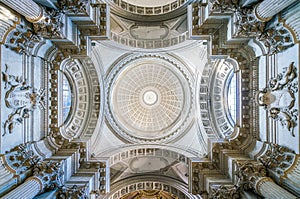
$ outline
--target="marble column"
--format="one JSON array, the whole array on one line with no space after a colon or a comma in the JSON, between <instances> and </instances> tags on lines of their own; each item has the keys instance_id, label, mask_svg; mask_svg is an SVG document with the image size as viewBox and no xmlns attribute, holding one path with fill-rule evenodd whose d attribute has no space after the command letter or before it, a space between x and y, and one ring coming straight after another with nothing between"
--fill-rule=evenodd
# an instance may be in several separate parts
<instances>
[{"instance_id":1,"label":"marble column","mask_svg":"<svg viewBox=\"0 0 300 199\"><path fill-rule=\"evenodd\" d=\"M255 14L258 19L262 21L268 21L275 15L288 6L297 1L298 0L263 0L255 9Z\"/></svg>"},{"instance_id":2,"label":"marble column","mask_svg":"<svg viewBox=\"0 0 300 199\"><path fill-rule=\"evenodd\" d=\"M0 0L0 2L1 2L19 13L24 16L28 20L31 22L36 22L40 20L43 16L43 9L36 3L32 0Z\"/></svg>"},{"instance_id":3,"label":"marble column","mask_svg":"<svg viewBox=\"0 0 300 199\"><path fill-rule=\"evenodd\" d=\"M276 198L285 199L296 199L297 197L292 194L281 187L274 182L271 178L267 177L263 177L263 178L258 179L256 183L255 190L257 193L267 199L272 199Z\"/></svg>"},{"instance_id":4,"label":"marble column","mask_svg":"<svg viewBox=\"0 0 300 199\"><path fill-rule=\"evenodd\" d=\"M38 162L34 167L33 172L33 176L28 178L25 182L7 194L2 197L3 199L20 198L24 198L26 195L26 199L30 199L34 198L37 194L44 192L45 190L49 190L54 189L63 185L62 180L63 179L62 162L42 161L44 162Z\"/></svg>"}]
</instances>

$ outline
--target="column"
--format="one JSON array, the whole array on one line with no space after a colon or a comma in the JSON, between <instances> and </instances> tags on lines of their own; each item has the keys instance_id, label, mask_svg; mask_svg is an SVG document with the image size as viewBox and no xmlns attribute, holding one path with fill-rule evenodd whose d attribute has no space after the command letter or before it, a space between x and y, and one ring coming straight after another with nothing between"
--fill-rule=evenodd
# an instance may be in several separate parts
<instances>
[{"instance_id":1,"label":"column","mask_svg":"<svg viewBox=\"0 0 300 199\"><path fill-rule=\"evenodd\" d=\"M297 1L298 0L265 0L259 4L255 8L255 14L258 19L262 21L268 21L275 15L288 6Z\"/></svg>"},{"instance_id":2,"label":"column","mask_svg":"<svg viewBox=\"0 0 300 199\"><path fill-rule=\"evenodd\" d=\"M281 187L275 183L272 179L268 177L264 177L264 178L259 179L256 183L255 191L260 195L267 199L272 199L276 198L285 199L296 199L297 197L292 194Z\"/></svg>"},{"instance_id":3,"label":"column","mask_svg":"<svg viewBox=\"0 0 300 199\"><path fill-rule=\"evenodd\" d=\"M17 198L24 198L26 195L26 199L30 199L34 198L37 194L44 192L45 190L49 190L54 189L63 185L62 180L63 179L62 162L42 161L44 162L39 162L34 166L33 171L33 176L28 178L25 182L7 194L2 197L2 198L6 199Z\"/></svg>"},{"instance_id":4,"label":"column","mask_svg":"<svg viewBox=\"0 0 300 199\"><path fill-rule=\"evenodd\" d=\"M244 189L249 190L253 190L253 191L267 199L281 198L282 199L296 199L297 197L287 191L283 188L279 186L270 178L266 176L267 170L265 166L261 163L252 161L254 162L252 162L238 163L237 174L238 179L237 186Z\"/></svg>"},{"instance_id":5,"label":"column","mask_svg":"<svg viewBox=\"0 0 300 199\"><path fill-rule=\"evenodd\" d=\"M4 3L6 5L16 11L22 15L26 17L26 19L30 21L31 22L35 22L39 21L42 17L43 15L43 11L41 7L32 0L0 0L0 2Z\"/></svg>"},{"instance_id":6,"label":"column","mask_svg":"<svg viewBox=\"0 0 300 199\"><path fill-rule=\"evenodd\" d=\"M34 177L31 177L15 189L10 192L1 198L3 199L22 198L26 197L26 199L30 199L34 198L37 194L41 192L42 188L43 188L42 183L38 178Z\"/></svg>"}]
</instances>

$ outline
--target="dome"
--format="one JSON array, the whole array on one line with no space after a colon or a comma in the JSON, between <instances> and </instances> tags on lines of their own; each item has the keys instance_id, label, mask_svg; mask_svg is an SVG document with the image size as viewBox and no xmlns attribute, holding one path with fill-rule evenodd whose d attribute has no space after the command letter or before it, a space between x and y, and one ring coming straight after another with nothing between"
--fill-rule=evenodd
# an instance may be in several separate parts
<instances>
[{"instance_id":1,"label":"dome","mask_svg":"<svg viewBox=\"0 0 300 199\"><path fill-rule=\"evenodd\" d=\"M184 123L188 115L191 104L191 100L189 84L187 79L177 66L169 60L153 56L145 56L131 61L117 71L116 72L108 88L109 92L108 106L110 115L116 130L121 136L132 141L150 141L167 140L175 135Z\"/></svg>"}]
</instances>

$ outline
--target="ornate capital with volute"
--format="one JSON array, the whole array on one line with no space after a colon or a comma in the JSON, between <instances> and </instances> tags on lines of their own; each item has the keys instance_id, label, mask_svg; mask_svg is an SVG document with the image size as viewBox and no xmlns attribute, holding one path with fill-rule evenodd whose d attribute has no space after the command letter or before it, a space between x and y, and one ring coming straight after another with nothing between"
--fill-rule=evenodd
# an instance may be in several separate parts
<instances>
[{"instance_id":1,"label":"ornate capital with volute","mask_svg":"<svg viewBox=\"0 0 300 199\"><path fill-rule=\"evenodd\" d=\"M33 177L31 178L35 178L37 179L41 182L42 186L42 190L50 189L54 189L63 185L63 171L62 166L63 166L62 162L46 161L41 161L43 162L39 162L34 166L33 173Z\"/></svg>"},{"instance_id":2,"label":"ornate capital with volute","mask_svg":"<svg viewBox=\"0 0 300 199\"><path fill-rule=\"evenodd\" d=\"M278 175L283 175L286 170L290 168L294 161L296 156L296 154L291 150L286 147L277 144L269 143L266 151L262 156L258 157L258 160L269 169L275 171Z\"/></svg>"},{"instance_id":3,"label":"ornate capital with volute","mask_svg":"<svg viewBox=\"0 0 300 199\"><path fill-rule=\"evenodd\" d=\"M6 166L10 167L9 171L10 170L16 174L20 174L24 172L30 168L34 165L39 161L39 157L33 154L35 153L31 150L30 143L24 143L26 144L21 144L16 146L9 151L8 150L5 154L1 155L5 162Z\"/></svg>"},{"instance_id":4,"label":"ornate capital with volute","mask_svg":"<svg viewBox=\"0 0 300 199\"><path fill-rule=\"evenodd\" d=\"M238 163L237 162L238 166L236 173L238 180L236 185L241 188L245 190L255 190L256 184L261 178L266 177L267 171L266 167L261 163L257 162L248 161L244 163Z\"/></svg>"}]
</instances>

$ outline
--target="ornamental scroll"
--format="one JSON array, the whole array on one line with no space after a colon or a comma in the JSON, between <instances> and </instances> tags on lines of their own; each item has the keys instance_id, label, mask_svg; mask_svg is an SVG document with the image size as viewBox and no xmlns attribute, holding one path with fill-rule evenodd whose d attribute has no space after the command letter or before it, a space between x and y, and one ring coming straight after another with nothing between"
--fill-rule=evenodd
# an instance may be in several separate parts
<instances>
[{"instance_id":1,"label":"ornamental scroll","mask_svg":"<svg viewBox=\"0 0 300 199\"><path fill-rule=\"evenodd\" d=\"M12 110L3 125L4 131L3 136L8 133L12 133L15 126L22 123L25 118L29 118L31 112L33 112L39 105L43 106L44 92L43 90L38 91L34 88L28 85L26 81L21 76L17 76L11 75L7 73L8 66L6 64L6 71L2 72L2 76L4 83L4 89L7 89L5 96L5 103L6 107Z\"/></svg>"},{"instance_id":2,"label":"ornamental scroll","mask_svg":"<svg viewBox=\"0 0 300 199\"><path fill-rule=\"evenodd\" d=\"M284 73L279 73L276 77L269 80L267 87L262 90L258 92L256 99L257 103L269 112L269 116L273 119L280 122L281 125L286 127L290 131L292 136L295 136L294 129L297 124L297 120L298 110L294 108L295 100L295 95L298 91L298 83L295 81L297 76L297 69L293 62L286 68L284 68Z\"/></svg>"}]
</instances>

